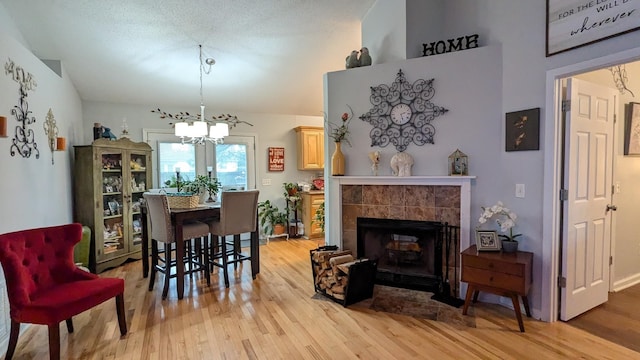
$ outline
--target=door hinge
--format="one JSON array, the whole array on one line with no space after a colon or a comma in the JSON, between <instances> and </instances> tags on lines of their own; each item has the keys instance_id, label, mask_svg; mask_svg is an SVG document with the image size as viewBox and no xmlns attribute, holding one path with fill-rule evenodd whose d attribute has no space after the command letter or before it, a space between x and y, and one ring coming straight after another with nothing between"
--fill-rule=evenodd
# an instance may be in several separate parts
<instances>
[{"instance_id":1,"label":"door hinge","mask_svg":"<svg viewBox=\"0 0 640 360\"><path fill-rule=\"evenodd\" d=\"M558 287L561 288L566 288L566 277L560 276L558 278Z\"/></svg>"},{"instance_id":2,"label":"door hinge","mask_svg":"<svg viewBox=\"0 0 640 360\"><path fill-rule=\"evenodd\" d=\"M562 103L561 108L562 106L562 112L566 112L571 111L571 101L569 100L563 100Z\"/></svg>"},{"instance_id":3,"label":"door hinge","mask_svg":"<svg viewBox=\"0 0 640 360\"><path fill-rule=\"evenodd\" d=\"M609 265L611 266L613 263L613 258L611 255L609 258Z\"/></svg>"},{"instance_id":4,"label":"door hinge","mask_svg":"<svg viewBox=\"0 0 640 360\"><path fill-rule=\"evenodd\" d=\"M613 119L614 125L617 121L617 114L614 113L613 115Z\"/></svg>"},{"instance_id":5,"label":"door hinge","mask_svg":"<svg viewBox=\"0 0 640 360\"><path fill-rule=\"evenodd\" d=\"M568 190L566 189L561 189L559 195L560 201L564 201L568 200Z\"/></svg>"}]
</instances>

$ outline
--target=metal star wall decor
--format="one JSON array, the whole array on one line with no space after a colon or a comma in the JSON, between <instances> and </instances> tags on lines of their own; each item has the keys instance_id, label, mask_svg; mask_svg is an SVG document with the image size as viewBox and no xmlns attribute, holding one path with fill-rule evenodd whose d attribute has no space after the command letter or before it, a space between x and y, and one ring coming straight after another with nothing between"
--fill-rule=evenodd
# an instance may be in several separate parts
<instances>
[{"instance_id":1,"label":"metal star wall decor","mask_svg":"<svg viewBox=\"0 0 640 360\"><path fill-rule=\"evenodd\" d=\"M412 84L407 81L401 69L400 69L395 80L390 86L383 84L371 88L370 100L373 106L368 112L362 115L360 119L369 123L374 127L369 134L372 140L371 146L385 147L390 143L394 145L399 152L405 151L408 145L412 142L419 146L429 143L434 144L435 127L431 123L434 118L446 113L448 109L435 105L430 101L436 93L433 85L434 79L427 80L421 79L417 80Z\"/></svg>"}]
</instances>

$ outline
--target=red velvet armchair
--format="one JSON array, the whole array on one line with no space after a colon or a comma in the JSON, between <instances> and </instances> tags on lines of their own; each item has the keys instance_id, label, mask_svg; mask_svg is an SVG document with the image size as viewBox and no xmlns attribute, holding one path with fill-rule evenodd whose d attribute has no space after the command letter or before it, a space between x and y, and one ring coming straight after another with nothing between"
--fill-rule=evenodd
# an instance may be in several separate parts
<instances>
[{"instance_id":1,"label":"red velvet armchair","mask_svg":"<svg viewBox=\"0 0 640 360\"><path fill-rule=\"evenodd\" d=\"M20 323L42 324L48 326L50 359L60 359L60 344L59 323L65 319L69 334L73 332L72 317L110 299L115 297L121 336L127 332L124 310L124 280L116 278L102 278L75 267L73 255L74 245L80 241L82 236L82 225L75 223L64 225L19 231L0 235L0 262L4 271L10 308L11 327L6 359L12 359L19 335Z\"/></svg>"}]
</instances>

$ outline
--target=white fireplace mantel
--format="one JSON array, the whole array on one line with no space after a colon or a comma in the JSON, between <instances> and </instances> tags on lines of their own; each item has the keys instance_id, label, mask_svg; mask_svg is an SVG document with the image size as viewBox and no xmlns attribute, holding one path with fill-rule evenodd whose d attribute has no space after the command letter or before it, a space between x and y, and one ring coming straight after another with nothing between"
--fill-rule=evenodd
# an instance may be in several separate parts
<instances>
[{"instance_id":1,"label":"white fireplace mantel","mask_svg":"<svg viewBox=\"0 0 640 360\"><path fill-rule=\"evenodd\" d=\"M415 185L448 186L460 186L460 248L465 250L470 244L470 226L471 182L477 177L473 176L411 176L407 177L385 176L332 176L329 180L329 185L325 190L325 196L326 206L328 211L325 211L325 229L329 230L326 236L326 243L336 245L342 247L342 196L341 185L388 185L392 186Z\"/></svg>"},{"instance_id":2,"label":"white fireplace mantel","mask_svg":"<svg viewBox=\"0 0 640 360\"><path fill-rule=\"evenodd\" d=\"M409 176L405 177L391 176L332 176L331 179L341 185L425 185L448 186L464 186L464 184L470 184L471 180L477 178L474 176Z\"/></svg>"}]
</instances>

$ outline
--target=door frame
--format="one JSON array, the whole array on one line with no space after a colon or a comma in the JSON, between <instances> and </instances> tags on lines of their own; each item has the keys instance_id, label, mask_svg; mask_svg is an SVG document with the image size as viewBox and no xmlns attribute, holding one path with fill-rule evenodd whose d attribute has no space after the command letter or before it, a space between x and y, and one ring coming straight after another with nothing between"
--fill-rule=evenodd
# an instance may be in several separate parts
<instances>
[{"instance_id":1,"label":"door frame","mask_svg":"<svg viewBox=\"0 0 640 360\"><path fill-rule=\"evenodd\" d=\"M563 161L563 140L561 103L562 97L562 79L582 73L609 67L618 64L636 61L640 59L640 47L558 68L546 71L545 106L544 141L543 211L542 270L542 277L541 320L549 322L558 321L559 299L559 290L557 286L557 280L560 273L560 264L561 260L560 245L562 229L561 217L562 211L562 205L559 200L559 194L562 187Z\"/></svg>"}]
</instances>

